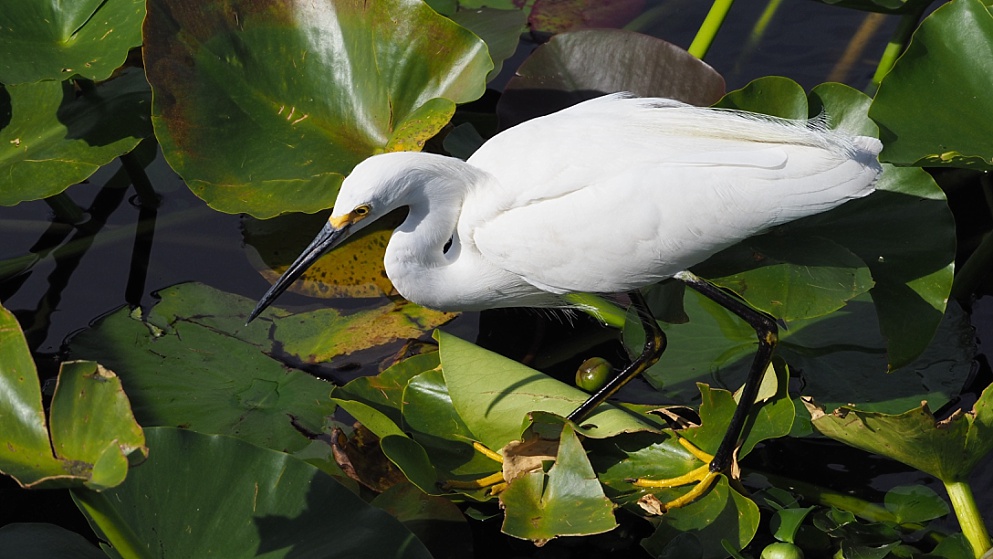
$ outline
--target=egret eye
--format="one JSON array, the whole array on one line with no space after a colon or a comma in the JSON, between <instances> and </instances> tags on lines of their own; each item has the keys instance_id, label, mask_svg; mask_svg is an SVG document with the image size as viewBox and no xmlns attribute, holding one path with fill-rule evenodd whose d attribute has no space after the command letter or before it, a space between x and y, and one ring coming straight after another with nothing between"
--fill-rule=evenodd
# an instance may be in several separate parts
<instances>
[{"instance_id":1,"label":"egret eye","mask_svg":"<svg viewBox=\"0 0 993 559\"><path fill-rule=\"evenodd\" d=\"M370 207L366 205L362 205L355 208L352 213L358 217L363 217L367 215L370 211Z\"/></svg>"}]
</instances>

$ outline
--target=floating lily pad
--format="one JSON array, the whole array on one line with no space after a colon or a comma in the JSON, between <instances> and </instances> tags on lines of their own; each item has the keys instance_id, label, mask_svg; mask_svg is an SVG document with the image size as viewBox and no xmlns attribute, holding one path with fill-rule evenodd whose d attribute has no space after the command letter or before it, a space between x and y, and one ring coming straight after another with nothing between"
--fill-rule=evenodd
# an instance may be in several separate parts
<instances>
[{"instance_id":1,"label":"floating lily pad","mask_svg":"<svg viewBox=\"0 0 993 559\"><path fill-rule=\"evenodd\" d=\"M145 26L145 65L155 96L153 122L166 159L196 194L217 210L265 218L292 211L311 213L332 206L344 175L367 156L386 151L417 150L450 120L456 103L477 99L485 89L485 77L492 67L485 44L473 34L440 15L419 0L387 0L365 3L337 0L322 3L230 0L206 3L158 0L150 1Z\"/></svg>"},{"instance_id":2,"label":"floating lily pad","mask_svg":"<svg viewBox=\"0 0 993 559\"><path fill-rule=\"evenodd\" d=\"M4 425L5 444L0 445L0 471L12 477L23 487L60 487L87 486L99 491L121 483L126 477L130 460L147 454L141 427L136 423L118 377L97 363L79 361L62 363L51 404L50 423L46 420L37 372L30 356L25 338L12 314L0 306L0 405L0 424Z\"/></svg>"},{"instance_id":3,"label":"floating lily pad","mask_svg":"<svg viewBox=\"0 0 993 559\"><path fill-rule=\"evenodd\" d=\"M297 557L305 555L331 558L380 557L430 558L430 554L410 531L389 514L369 504L317 468L288 455L225 436L202 434L186 430L161 427L146 430L151 451L149 460L133 470L126 483L108 492L76 491L72 495L99 536L122 557L203 557L212 555L227 557Z\"/></svg>"},{"instance_id":4,"label":"floating lily pad","mask_svg":"<svg viewBox=\"0 0 993 559\"><path fill-rule=\"evenodd\" d=\"M757 505L731 488L725 477L721 476L710 491L698 500L682 508L672 510L663 517L655 532L642 542L642 546L654 557L698 557L702 559L722 559L728 556L725 544L740 550L751 541L757 531L760 515Z\"/></svg>"},{"instance_id":5,"label":"floating lily pad","mask_svg":"<svg viewBox=\"0 0 993 559\"><path fill-rule=\"evenodd\" d=\"M531 29L535 31L555 34L589 28L621 28L643 12L646 4L646 0L614 0L605 2L601 0L537 0L530 3L530 14L528 19ZM524 0L515 0L519 4L525 4Z\"/></svg>"},{"instance_id":6,"label":"floating lily pad","mask_svg":"<svg viewBox=\"0 0 993 559\"><path fill-rule=\"evenodd\" d=\"M102 166L132 149L152 132L149 120L150 94L147 83L140 71L132 70L77 97L71 84L65 82L47 81L0 87L0 114L9 113L9 121L0 121L0 205L11 205L52 196L87 178Z\"/></svg>"},{"instance_id":7,"label":"floating lily pad","mask_svg":"<svg viewBox=\"0 0 993 559\"><path fill-rule=\"evenodd\" d=\"M520 39L521 34L525 32L527 24L527 16L523 10L502 10L483 7L476 9L468 9L455 12L450 17L457 23L473 32L486 42L489 54L495 66L486 77L488 83L500 73L504 61L512 56L516 52Z\"/></svg>"},{"instance_id":8,"label":"floating lily pad","mask_svg":"<svg viewBox=\"0 0 993 559\"><path fill-rule=\"evenodd\" d=\"M900 165L967 167L982 170L993 170L993 123L988 119L975 116L993 114L993 101L988 94L989 76L993 75L993 60L989 46L993 43L993 14L980 0L955 0L940 7L920 24L906 50L882 81L868 114L878 123L884 146L880 159Z\"/></svg>"},{"instance_id":9,"label":"floating lily pad","mask_svg":"<svg viewBox=\"0 0 993 559\"><path fill-rule=\"evenodd\" d=\"M964 481L977 463L993 449L993 388L987 388L969 412L955 414L942 421L937 421L926 404L898 415L864 411L846 406L829 413L812 402L805 402L811 413L813 425L824 435L864 450L894 459L947 482Z\"/></svg>"},{"instance_id":10,"label":"floating lily pad","mask_svg":"<svg viewBox=\"0 0 993 559\"><path fill-rule=\"evenodd\" d=\"M97 81L106 79L123 64L130 49L141 45L141 23L145 13L144 0L76 0L72 2L40 2L32 0L6 0L0 16L0 83L10 85L47 80L60 81L77 75Z\"/></svg>"},{"instance_id":11,"label":"floating lily pad","mask_svg":"<svg viewBox=\"0 0 993 559\"><path fill-rule=\"evenodd\" d=\"M537 116L545 115L606 93L625 91L646 97L667 97L698 105L709 105L720 99L725 89L724 79L708 65L676 46L656 38L632 32L617 30L585 30L559 34L537 49L520 67L505 89L497 108L501 126L505 128Z\"/></svg>"},{"instance_id":12,"label":"floating lily pad","mask_svg":"<svg viewBox=\"0 0 993 559\"><path fill-rule=\"evenodd\" d=\"M442 332L437 332L442 371L454 406L462 420L478 440L492 449L499 449L511 441L519 439L528 414L535 411L546 411L565 417L589 397L585 392L547 376L526 366ZM598 438L612 436L622 432L654 430L657 426L630 413L608 404L584 421L580 431L584 436Z\"/></svg>"},{"instance_id":13,"label":"floating lily pad","mask_svg":"<svg viewBox=\"0 0 993 559\"><path fill-rule=\"evenodd\" d=\"M196 284L183 284L160 292L161 301L146 320L139 312L121 308L71 339L70 350L74 356L98 356L110 366L122 371L121 378L140 423L147 426L180 426L207 433L232 434L263 446L288 451L299 450L310 443L309 436L324 431L326 419L336 409L329 397L333 385L288 367L264 353L273 346L267 335L268 324L261 323L245 328L244 318L252 305L252 301Z\"/></svg>"},{"instance_id":14,"label":"floating lily pad","mask_svg":"<svg viewBox=\"0 0 993 559\"><path fill-rule=\"evenodd\" d=\"M554 463L546 472L539 469L512 480L507 489L500 495L500 499L507 512L504 520L503 531L509 535L542 543L559 536L591 535L611 530L617 526L613 513L614 504L606 497L572 425L564 424L558 443Z\"/></svg>"}]
</instances>

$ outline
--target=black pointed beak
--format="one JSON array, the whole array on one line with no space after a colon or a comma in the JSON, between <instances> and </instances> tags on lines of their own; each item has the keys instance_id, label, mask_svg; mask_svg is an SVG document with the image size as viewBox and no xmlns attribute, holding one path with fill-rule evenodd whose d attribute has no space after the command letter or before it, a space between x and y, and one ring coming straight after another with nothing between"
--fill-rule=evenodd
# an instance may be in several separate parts
<instances>
[{"instance_id":1,"label":"black pointed beak","mask_svg":"<svg viewBox=\"0 0 993 559\"><path fill-rule=\"evenodd\" d=\"M323 255L332 249L347 237L348 225L338 228L328 222L310 244L261 298L247 319L246 325L256 318L263 311L278 297L301 275Z\"/></svg>"}]
</instances>

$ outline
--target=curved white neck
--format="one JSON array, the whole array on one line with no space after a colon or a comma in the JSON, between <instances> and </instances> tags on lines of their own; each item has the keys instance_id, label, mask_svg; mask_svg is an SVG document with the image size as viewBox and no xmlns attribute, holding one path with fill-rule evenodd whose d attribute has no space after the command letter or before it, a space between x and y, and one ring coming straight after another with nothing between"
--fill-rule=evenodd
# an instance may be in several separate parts
<instances>
[{"instance_id":1,"label":"curved white neck","mask_svg":"<svg viewBox=\"0 0 993 559\"><path fill-rule=\"evenodd\" d=\"M384 262L387 274L399 292L406 298L420 304L442 310L454 309L452 298L458 298L456 291L464 286L463 282L454 280L453 274L459 275L461 266L454 266L462 254L462 241L458 233L458 225L465 199L474 188L482 187L490 180L488 174L458 159L422 154L415 169L408 170L403 179L409 186L400 201L410 209L407 218L394 232L387 247Z\"/></svg>"}]
</instances>

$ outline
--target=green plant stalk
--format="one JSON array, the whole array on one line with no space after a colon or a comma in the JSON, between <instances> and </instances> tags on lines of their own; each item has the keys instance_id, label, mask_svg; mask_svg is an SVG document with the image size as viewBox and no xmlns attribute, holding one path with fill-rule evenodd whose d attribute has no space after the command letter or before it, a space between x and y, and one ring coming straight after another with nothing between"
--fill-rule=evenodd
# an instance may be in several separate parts
<instances>
[{"instance_id":1,"label":"green plant stalk","mask_svg":"<svg viewBox=\"0 0 993 559\"><path fill-rule=\"evenodd\" d=\"M945 482L945 487L948 493L952 506L964 535L969 542L977 559L983 557L984 553L993 547L993 543L980 514L969 485L966 481Z\"/></svg>"},{"instance_id":2,"label":"green plant stalk","mask_svg":"<svg viewBox=\"0 0 993 559\"><path fill-rule=\"evenodd\" d=\"M121 518L114 508L108 504L108 497L103 493L83 488L69 491L78 508L85 513L92 528L108 542L120 556L126 559L138 559L146 557L150 557L141 540L130 528L127 522Z\"/></svg>"},{"instance_id":3,"label":"green plant stalk","mask_svg":"<svg viewBox=\"0 0 993 559\"><path fill-rule=\"evenodd\" d=\"M760 42L768 27L782 3L782 0L769 0L769 1L753 28L749 36L748 43L746 48L752 48Z\"/></svg>"},{"instance_id":4,"label":"green plant stalk","mask_svg":"<svg viewBox=\"0 0 993 559\"><path fill-rule=\"evenodd\" d=\"M586 293L571 293L564 296L565 300L579 309L600 321L606 325L612 327L619 329L623 327L626 321L626 311L615 304L599 296Z\"/></svg>"},{"instance_id":5,"label":"green plant stalk","mask_svg":"<svg viewBox=\"0 0 993 559\"><path fill-rule=\"evenodd\" d=\"M650 29L658 21L662 21L667 14L672 11L671 7L663 3L653 7L643 12L638 16L626 24L623 28L625 30L644 33L646 29Z\"/></svg>"},{"instance_id":6,"label":"green plant stalk","mask_svg":"<svg viewBox=\"0 0 993 559\"><path fill-rule=\"evenodd\" d=\"M920 9L903 15L878 64L871 81L871 90L876 90L885 76L892 68L909 43L920 19L928 5L923 5Z\"/></svg>"},{"instance_id":7,"label":"green plant stalk","mask_svg":"<svg viewBox=\"0 0 993 559\"><path fill-rule=\"evenodd\" d=\"M44 200L54 212L57 220L71 224L77 224L85 221L85 214L83 210L73 202L65 192L60 193L44 199Z\"/></svg>"},{"instance_id":8,"label":"green plant stalk","mask_svg":"<svg viewBox=\"0 0 993 559\"><path fill-rule=\"evenodd\" d=\"M125 171L128 175L142 205L147 208L157 208L159 204L159 200L147 175L144 168L139 162L133 151L123 155L119 158Z\"/></svg>"},{"instance_id":9,"label":"green plant stalk","mask_svg":"<svg viewBox=\"0 0 993 559\"><path fill-rule=\"evenodd\" d=\"M806 482L762 471L748 470L764 477L771 483L778 487L785 487L803 496L804 499L818 505L833 507L850 512L861 519L871 522L882 522L894 524L909 532L915 532L926 528L923 524L915 523L900 523L897 517L886 508L851 495L840 493Z\"/></svg>"},{"instance_id":10,"label":"green plant stalk","mask_svg":"<svg viewBox=\"0 0 993 559\"><path fill-rule=\"evenodd\" d=\"M687 49L690 54L702 60L706 55L717 33L720 29L730 9L735 0L715 0L712 6L689 48Z\"/></svg>"}]
</instances>

